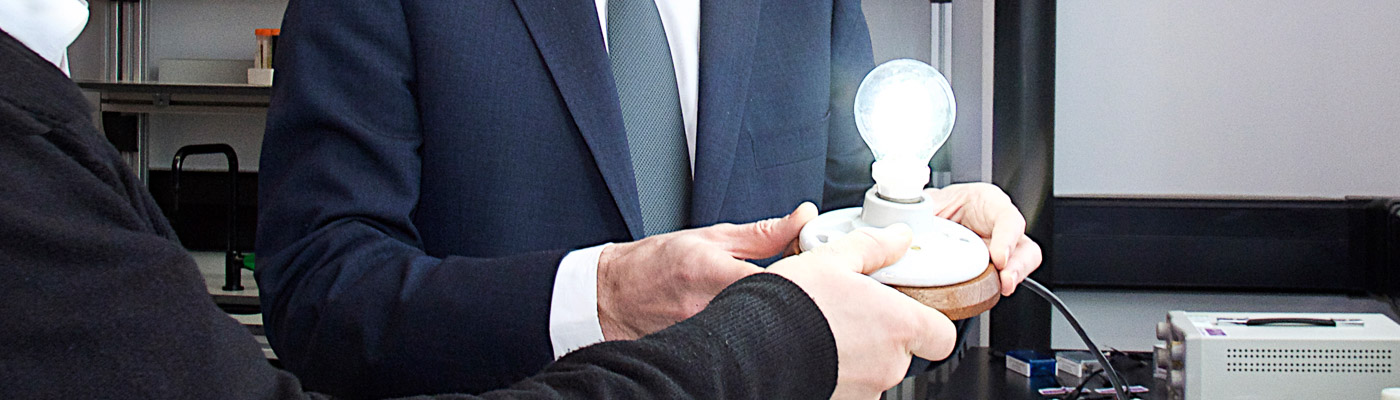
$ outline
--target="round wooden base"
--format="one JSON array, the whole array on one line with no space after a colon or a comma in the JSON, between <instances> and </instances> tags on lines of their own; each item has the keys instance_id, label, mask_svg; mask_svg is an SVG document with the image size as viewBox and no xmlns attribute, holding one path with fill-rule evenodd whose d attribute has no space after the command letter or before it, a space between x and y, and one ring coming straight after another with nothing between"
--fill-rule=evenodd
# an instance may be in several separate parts
<instances>
[{"instance_id":1,"label":"round wooden base","mask_svg":"<svg viewBox=\"0 0 1400 400\"><path fill-rule=\"evenodd\" d=\"M1000 298L1000 291L999 276L992 264L988 264L988 268L983 273L968 281L952 285L932 287L910 287L891 285L895 289L926 305L936 309L944 314L951 320L962 320L978 315L996 305Z\"/></svg>"}]
</instances>

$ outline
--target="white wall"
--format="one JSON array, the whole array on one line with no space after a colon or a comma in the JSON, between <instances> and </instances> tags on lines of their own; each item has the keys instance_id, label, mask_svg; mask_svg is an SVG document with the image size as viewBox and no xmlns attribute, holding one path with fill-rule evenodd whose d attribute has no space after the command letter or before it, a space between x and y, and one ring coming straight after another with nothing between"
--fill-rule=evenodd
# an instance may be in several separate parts
<instances>
[{"instance_id":1,"label":"white wall","mask_svg":"<svg viewBox=\"0 0 1400 400\"><path fill-rule=\"evenodd\" d=\"M159 60L172 58L195 59L239 59L252 61L256 50L254 28L279 28L288 0L168 0L149 2L149 64L152 77L159 81ZM265 120L263 114L153 114L150 119L151 168L168 169L175 150L184 145L206 143L228 143L236 149L242 171L257 171ZM221 156L190 157L185 168L195 170L223 170L226 166Z\"/></svg>"},{"instance_id":2,"label":"white wall","mask_svg":"<svg viewBox=\"0 0 1400 400\"><path fill-rule=\"evenodd\" d=\"M1139 195L1339 197L1350 195L1400 195L1400 22L1400 1L1216 0L1076 0L1058 2L1057 25L1055 195Z\"/></svg>"},{"instance_id":3,"label":"white wall","mask_svg":"<svg viewBox=\"0 0 1400 400\"><path fill-rule=\"evenodd\" d=\"M153 77L159 77L158 65L160 59L171 58L222 59L253 59L256 52L255 28L279 28L288 0L164 0L151 2L148 6L149 64Z\"/></svg>"},{"instance_id":4,"label":"white wall","mask_svg":"<svg viewBox=\"0 0 1400 400\"><path fill-rule=\"evenodd\" d=\"M1339 1L1265 0L1070 0L1057 3L1055 195L1329 197L1356 195L1400 196L1400 22L1400 2L1385 0L1343 0ZM1383 302L1337 295L1246 294L1068 290L1059 292L1100 346L1145 351L1154 343L1153 326L1168 310L1245 311L1389 312ZM1052 317L1052 348L1080 348L1079 339L1058 314Z\"/></svg>"}]
</instances>

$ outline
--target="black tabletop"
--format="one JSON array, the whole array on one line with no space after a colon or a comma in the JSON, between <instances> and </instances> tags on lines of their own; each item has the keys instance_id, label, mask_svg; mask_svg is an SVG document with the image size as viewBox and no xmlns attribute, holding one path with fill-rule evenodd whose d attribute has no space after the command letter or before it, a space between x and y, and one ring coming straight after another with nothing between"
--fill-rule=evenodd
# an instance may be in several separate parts
<instances>
[{"instance_id":1,"label":"black tabletop","mask_svg":"<svg viewBox=\"0 0 1400 400\"><path fill-rule=\"evenodd\" d=\"M934 369L916 378L915 398L933 400L965 400L972 399L1007 400L1032 399L1036 400L1065 398L1065 396L1043 396L1036 390L1047 387L1074 387L1078 382L1061 382L1052 376L1030 378L1007 369L1003 355L987 348L975 347L962 351L960 356L947 367ZM1150 353L1119 353L1114 356L1114 365L1131 385L1139 385L1149 388L1149 392L1134 395L1144 400L1167 399L1165 384L1154 379ZM1110 387L1103 378L1095 378L1086 386L1090 388ZM1087 399L1112 399L1112 395L1080 397Z\"/></svg>"}]
</instances>

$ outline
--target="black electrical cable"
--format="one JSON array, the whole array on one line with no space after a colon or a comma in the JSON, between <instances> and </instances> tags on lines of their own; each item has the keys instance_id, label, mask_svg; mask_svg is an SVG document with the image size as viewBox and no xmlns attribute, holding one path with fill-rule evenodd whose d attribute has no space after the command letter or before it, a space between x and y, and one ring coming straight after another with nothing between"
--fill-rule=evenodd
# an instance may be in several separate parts
<instances>
[{"instance_id":1,"label":"black electrical cable","mask_svg":"<svg viewBox=\"0 0 1400 400\"><path fill-rule=\"evenodd\" d=\"M1087 377L1083 379L1065 399L1068 400L1076 400L1081 398L1083 394L1083 391L1092 380L1103 373L1104 369L1101 368L1094 370L1094 372Z\"/></svg>"},{"instance_id":2,"label":"black electrical cable","mask_svg":"<svg viewBox=\"0 0 1400 400\"><path fill-rule=\"evenodd\" d=\"M1026 278L1021 284L1045 299L1055 307L1070 324L1088 348L1096 357L1106 371L1110 382L1114 388L1117 399L1122 400L1129 400L1128 391L1126 383L1109 361L1092 341L1074 316L1059 298L1042 285L1030 278Z\"/></svg>"}]
</instances>

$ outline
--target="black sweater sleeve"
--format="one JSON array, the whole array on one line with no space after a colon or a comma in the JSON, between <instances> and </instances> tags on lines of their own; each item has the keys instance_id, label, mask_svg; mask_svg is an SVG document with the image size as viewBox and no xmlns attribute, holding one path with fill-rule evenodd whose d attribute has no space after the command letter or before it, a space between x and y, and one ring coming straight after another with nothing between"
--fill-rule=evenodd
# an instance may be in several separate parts
<instances>
[{"instance_id":1,"label":"black sweater sleeve","mask_svg":"<svg viewBox=\"0 0 1400 400\"><path fill-rule=\"evenodd\" d=\"M180 398L295 399L322 396L302 392L298 379L269 365L251 334L212 303L196 265L179 243L144 186L126 168L119 155L90 123L85 101L70 80L10 37L0 34L0 210L0 322L0 398ZM698 315L640 340L601 343L569 354L534 376L508 388L476 396L446 395L441 398L671 398L796 399L829 397L836 380L836 348L829 326L813 301L793 283L773 274L758 274L730 286Z\"/></svg>"},{"instance_id":2,"label":"black sweater sleeve","mask_svg":"<svg viewBox=\"0 0 1400 400\"><path fill-rule=\"evenodd\" d=\"M825 399L831 395L836 383L836 347L829 326L813 301L795 284L777 275L764 273L746 278L732 285L715 298L705 310L690 319L639 340L606 342L581 349L562 358L537 375L508 389L486 393L485 398L543 397L552 398L791 399Z\"/></svg>"}]
</instances>

